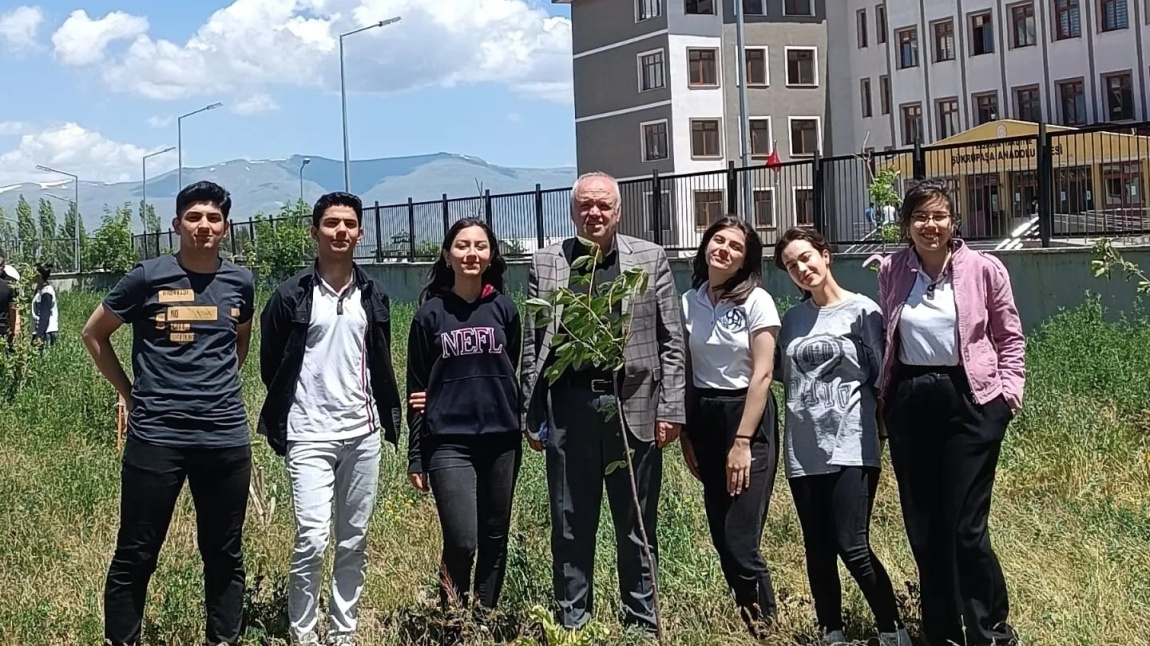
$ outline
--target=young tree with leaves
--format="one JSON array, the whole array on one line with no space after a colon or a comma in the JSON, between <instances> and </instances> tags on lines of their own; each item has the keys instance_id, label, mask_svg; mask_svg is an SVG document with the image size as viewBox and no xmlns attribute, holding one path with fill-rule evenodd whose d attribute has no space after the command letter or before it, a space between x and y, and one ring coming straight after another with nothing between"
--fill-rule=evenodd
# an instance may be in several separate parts
<instances>
[{"instance_id":1,"label":"young tree with leaves","mask_svg":"<svg viewBox=\"0 0 1150 646\"><path fill-rule=\"evenodd\" d=\"M56 236L57 230L55 212L52 204L47 198L40 198L38 206L38 220L41 245L37 260L42 262L54 260L57 243Z\"/></svg>"},{"instance_id":2,"label":"young tree with leaves","mask_svg":"<svg viewBox=\"0 0 1150 646\"><path fill-rule=\"evenodd\" d=\"M34 262L39 252L40 245L38 231L31 208L25 197L21 194L18 199L16 210L17 228L17 235L19 239L19 259L28 263Z\"/></svg>"}]
</instances>

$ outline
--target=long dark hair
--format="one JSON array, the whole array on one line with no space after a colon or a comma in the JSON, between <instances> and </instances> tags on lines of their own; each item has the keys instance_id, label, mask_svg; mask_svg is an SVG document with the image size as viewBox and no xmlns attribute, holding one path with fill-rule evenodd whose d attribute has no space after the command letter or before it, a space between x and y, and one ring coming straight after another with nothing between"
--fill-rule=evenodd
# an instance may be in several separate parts
<instances>
[{"instance_id":1,"label":"long dark hair","mask_svg":"<svg viewBox=\"0 0 1150 646\"><path fill-rule=\"evenodd\" d=\"M743 264L729 280L719 287L723 299L742 304L761 283L762 275L762 242L757 232L743 220L732 216L726 216L716 221L705 231L693 261L692 287L697 289L708 280L707 247L710 241L719 231L730 228L740 230L744 235L745 239Z\"/></svg>"},{"instance_id":2,"label":"long dark hair","mask_svg":"<svg viewBox=\"0 0 1150 646\"><path fill-rule=\"evenodd\" d=\"M827 253L829 258L828 265L828 271L833 263L833 253L824 236L815 229L808 227L792 227L783 233L776 242L774 253L775 265L790 275L782 256L784 250L792 243L798 241L806 241L819 253ZM812 297L811 292L796 285L802 295L802 300L807 300Z\"/></svg>"},{"instance_id":3,"label":"long dark hair","mask_svg":"<svg viewBox=\"0 0 1150 646\"><path fill-rule=\"evenodd\" d=\"M499 242L494 233L484 220L473 218L464 218L454 223L449 230L441 246L441 252L428 272L428 281L420 296L420 303L424 302L434 293L449 289L454 285L455 277L454 271L448 264L445 255L451 248L459 232L469 227L479 227L485 232L491 251L490 261L482 276L482 282L500 292L504 292L504 275L507 263L501 253Z\"/></svg>"}]
</instances>

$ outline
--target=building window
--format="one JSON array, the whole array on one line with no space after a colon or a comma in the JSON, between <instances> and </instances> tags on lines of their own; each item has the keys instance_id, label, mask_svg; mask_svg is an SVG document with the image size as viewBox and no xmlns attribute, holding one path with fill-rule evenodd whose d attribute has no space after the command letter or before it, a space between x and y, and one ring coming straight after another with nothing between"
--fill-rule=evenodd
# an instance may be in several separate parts
<instances>
[{"instance_id":1,"label":"building window","mask_svg":"<svg viewBox=\"0 0 1150 646\"><path fill-rule=\"evenodd\" d=\"M1063 125L1084 125L1087 121L1084 83L1082 79L1074 79L1056 83L1061 105L1061 120Z\"/></svg>"},{"instance_id":2,"label":"building window","mask_svg":"<svg viewBox=\"0 0 1150 646\"><path fill-rule=\"evenodd\" d=\"M766 0L743 0L743 9L744 15L765 15L766 11L765 8Z\"/></svg>"},{"instance_id":3,"label":"building window","mask_svg":"<svg viewBox=\"0 0 1150 646\"><path fill-rule=\"evenodd\" d=\"M819 119L812 117L795 117L790 119L790 145L792 157L805 156L812 156L819 151Z\"/></svg>"},{"instance_id":4,"label":"building window","mask_svg":"<svg viewBox=\"0 0 1150 646\"><path fill-rule=\"evenodd\" d=\"M1034 5L1028 3L1011 6L1012 36L1014 48L1033 46L1037 44Z\"/></svg>"},{"instance_id":5,"label":"building window","mask_svg":"<svg viewBox=\"0 0 1150 646\"><path fill-rule=\"evenodd\" d=\"M1106 89L1106 103L1109 121L1115 121L1130 120L1134 118L1134 106L1132 86L1132 74L1127 72L1103 76L1103 83Z\"/></svg>"},{"instance_id":6,"label":"building window","mask_svg":"<svg viewBox=\"0 0 1150 646\"><path fill-rule=\"evenodd\" d=\"M773 189L758 189L753 191L754 207L754 225L756 229L771 229L776 226L775 221L774 193Z\"/></svg>"},{"instance_id":7,"label":"building window","mask_svg":"<svg viewBox=\"0 0 1150 646\"><path fill-rule=\"evenodd\" d=\"M1128 15L1127 0L1101 0L1101 19L1100 28L1104 32L1128 29Z\"/></svg>"},{"instance_id":8,"label":"building window","mask_svg":"<svg viewBox=\"0 0 1150 646\"><path fill-rule=\"evenodd\" d=\"M913 145L914 142L921 139L922 125L922 110L921 103L914 103L901 106L902 118L902 132L904 145Z\"/></svg>"},{"instance_id":9,"label":"building window","mask_svg":"<svg viewBox=\"0 0 1150 646\"><path fill-rule=\"evenodd\" d=\"M971 46L972 56L994 53L994 38L991 12L973 14L970 18L971 30Z\"/></svg>"},{"instance_id":10,"label":"building window","mask_svg":"<svg viewBox=\"0 0 1150 646\"><path fill-rule=\"evenodd\" d=\"M957 98L947 98L939 101L937 105L938 113L938 135L939 139L945 139L955 135L960 131L959 116L959 104Z\"/></svg>"},{"instance_id":11,"label":"building window","mask_svg":"<svg viewBox=\"0 0 1150 646\"><path fill-rule=\"evenodd\" d=\"M952 19L941 21L933 24L934 40L934 62L940 62L955 60L954 27Z\"/></svg>"},{"instance_id":12,"label":"building window","mask_svg":"<svg viewBox=\"0 0 1150 646\"><path fill-rule=\"evenodd\" d=\"M722 190L698 190L693 193L694 209L694 224L697 229L705 229L712 223L723 217L725 210L724 196Z\"/></svg>"},{"instance_id":13,"label":"building window","mask_svg":"<svg viewBox=\"0 0 1150 646\"><path fill-rule=\"evenodd\" d=\"M669 159L668 143L667 120L642 124L643 152L643 159L648 162Z\"/></svg>"},{"instance_id":14,"label":"building window","mask_svg":"<svg viewBox=\"0 0 1150 646\"><path fill-rule=\"evenodd\" d=\"M753 157L767 157L772 153L774 148L771 130L771 123L769 118L752 118L749 120L750 142L750 152Z\"/></svg>"},{"instance_id":15,"label":"building window","mask_svg":"<svg viewBox=\"0 0 1150 646\"><path fill-rule=\"evenodd\" d=\"M686 14L697 15L714 15L714 4L713 0L685 0L684 11Z\"/></svg>"},{"instance_id":16,"label":"building window","mask_svg":"<svg viewBox=\"0 0 1150 646\"><path fill-rule=\"evenodd\" d=\"M1056 40L1062 40L1081 37L1081 32L1079 0L1053 0L1055 9L1054 16L1054 31Z\"/></svg>"},{"instance_id":17,"label":"building window","mask_svg":"<svg viewBox=\"0 0 1150 646\"><path fill-rule=\"evenodd\" d=\"M719 120L714 119L706 120L691 120L691 151L692 157L705 158L722 157Z\"/></svg>"},{"instance_id":18,"label":"building window","mask_svg":"<svg viewBox=\"0 0 1150 646\"><path fill-rule=\"evenodd\" d=\"M784 10L784 15L791 16L813 16L813 4L812 0L784 0L783 4Z\"/></svg>"},{"instance_id":19,"label":"building window","mask_svg":"<svg viewBox=\"0 0 1150 646\"><path fill-rule=\"evenodd\" d=\"M997 120L999 112L998 107L998 99L997 92L991 92L974 95L975 121L975 126L991 122Z\"/></svg>"},{"instance_id":20,"label":"building window","mask_svg":"<svg viewBox=\"0 0 1150 646\"><path fill-rule=\"evenodd\" d=\"M746 64L747 84L750 86L767 86L769 83L769 78L767 62L767 50L764 48L746 48Z\"/></svg>"},{"instance_id":21,"label":"building window","mask_svg":"<svg viewBox=\"0 0 1150 646\"><path fill-rule=\"evenodd\" d=\"M1037 123L1042 123L1041 97L1040 88L1037 86L1029 86L1014 89L1017 119Z\"/></svg>"},{"instance_id":22,"label":"building window","mask_svg":"<svg viewBox=\"0 0 1150 646\"><path fill-rule=\"evenodd\" d=\"M787 66L787 76L786 80L788 86L818 86L816 48L786 48Z\"/></svg>"},{"instance_id":23,"label":"building window","mask_svg":"<svg viewBox=\"0 0 1150 646\"><path fill-rule=\"evenodd\" d=\"M858 48L864 48L868 47L867 14L865 8L857 11L856 26L856 35Z\"/></svg>"},{"instance_id":24,"label":"building window","mask_svg":"<svg viewBox=\"0 0 1150 646\"><path fill-rule=\"evenodd\" d=\"M714 87L718 85L717 66L717 49L688 49L689 77L689 87Z\"/></svg>"},{"instance_id":25,"label":"building window","mask_svg":"<svg viewBox=\"0 0 1150 646\"><path fill-rule=\"evenodd\" d=\"M1101 169L1105 194L1104 201L1105 206L1109 208L1125 208L1142 210L1144 203L1141 188L1143 183L1141 165L1136 163L1112 163L1103 165Z\"/></svg>"},{"instance_id":26,"label":"building window","mask_svg":"<svg viewBox=\"0 0 1150 646\"><path fill-rule=\"evenodd\" d=\"M638 22L659 17L662 15L661 5L663 0L636 0L636 21Z\"/></svg>"},{"instance_id":27,"label":"building window","mask_svg":"<svg viewBox=\"0 0 1150 646\"><path fill-rule=\"evenodd\" d=\"M881 112L883 115L887 115L891 113L891 91L889 77L885 75L879 77L880 85L880 102Z\"/></svg>"},{"instance_id":28,"label":"building window","mask_svg":"<svg viewBox=\"0 0 1150 646\"><path fill-rule=\"evenodd\" d=\"M794 188L793 190L796 226L813 226L814 222L813 218L814 212L813 198L814 196L813 189L809 188Z\"/></svg>"},{"instance_id":29,"label":"building window","mask_svg":"<svg viewBox=\"0 0 1150 646\"><path fill-rule=\"evenodd\" d=\"M664 54L663 50L660 50L639 55L639 91L647 91L664 88L665 84L665 75Z\"/></svg>"},{"instance_id":30,"label":"building window","mask_svg":"<svg viewBox=\"0 0 1150 646\"><path fill-rule=\"evenodd\" d=\"M904 69L918 67L918 51L917 30L914 28L905 28L896 32L899 56L898 65L898 69Z\"/></svg>"},{"instance_id":31,"label":"building window","mask_svg":"<svg viewBox=\"0 0 1150 646\"><path fill-rule=\"evenodd\" d=\"M885 6L880 4L876 6L876 25L877 43L882 44L887 42L887 23L885 10Z\"/></svg>"},{"instance_id":32,"label":"building window","mask_svg":"<svg viewBox=\"0 0 1150 646\"><path fill-rule=\"evenodd\" d=\"M865 78L860 80L860 92L862 104L862 117L868 118L873 116L871 93L871 83L869 78Z\"/></svg>"}]
</instances>

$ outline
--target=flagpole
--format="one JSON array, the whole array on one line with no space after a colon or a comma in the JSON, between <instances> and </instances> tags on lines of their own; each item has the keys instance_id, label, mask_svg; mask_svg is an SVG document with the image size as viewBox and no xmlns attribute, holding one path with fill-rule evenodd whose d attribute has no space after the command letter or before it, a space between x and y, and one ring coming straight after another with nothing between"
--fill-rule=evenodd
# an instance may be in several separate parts
<instances>
[{"instance_id":1,"label":"flagpole","mask_svg":"<svg viewBox=\"0 0 1150 646\"><path fill-rule=\"evenodd\" d=\"M742 182L744 210L744 219L754 224L753 179L753 171L751 167L749 139L749 117L747 103L747 95L746 56L744 26L744 9L742 0L735 0L734 7L736 22L737 49L736 57L738 80L740 123L740 137L743 174Z\"/></svg>"}]
</instances>

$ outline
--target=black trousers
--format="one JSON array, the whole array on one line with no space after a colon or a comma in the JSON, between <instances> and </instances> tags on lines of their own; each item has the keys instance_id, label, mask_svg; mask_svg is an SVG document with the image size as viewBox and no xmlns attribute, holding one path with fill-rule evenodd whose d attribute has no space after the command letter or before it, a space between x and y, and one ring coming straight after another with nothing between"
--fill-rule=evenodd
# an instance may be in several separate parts
<instances>
[{"instance_id":1,"label":"black trousers","mask_svg":"<svg viewBox=\"0 0 1150 646\"><path fill-rule=\"evenodd\" d=\"M704 505L713 544L718 553L721 568L738 606L745 608L757 606L762 615L773 618L778 611L769 569L759 548L778 466L779 452L777 410L773 395L769 396L758 430L751 442L752 465L750 487L735 498L728 493L726 469L727 458L741 419L746 399L746 390L695 389L687 427L687 434L694 450L704 491Z\"/></svg>"},{"instance_id":2,"label":"black trousers","mask_svg":"<svg viewBox=\"0 0 1150 646\"><path fill-rule=\"evenodd\" d=\"M241 636L244 594L246 577L242 551L242 535L248 499L251 470L251 446L220 449L179 449L149 444L129 435L124 447L122 462L120 523L115 552L109 569L104 592L105 638L116 646L139 643L148 584L153 573L184 481L188 480L196 513L198 547L203 561L206 623L205 636L209 644L236 644Z\"/></svg>"},{"instance_id":3,"label":"black trousers","mask_svg":"<svg viewBox=\"0 0 1150 646\"><path fill-rule=\"evenodd\" d=\"M874 614L880 632L894 632L899 624L897 603L890 577L870 546L869 539L870 518L878 486L879 468L843 467L838 472L792 478L789 482L803 534L808 577L819 625L824 631L843 630L841 583L837 563L840 557L859 587Z\"/></svg>"},{"instance_id":4,"label":"black trousers","mask_svg":"<svg viewBox=\"0 0 1150 646\"><path fill-rule=\"evenodd\" d=\"M975 403L962 367L923 368L898 365L894 371L889 397L884 410L889 435L892 463L895 470L908 537L919 572L923 631L931 644L956 644L972 646L1007 643L1013 639L1013 630L1007 623L1009 608L1006 584L1001 566L991 545L988 523L994 479L1002 441L1013 414L1001 396L983 406Z\"/></svg>"},{"instance_id":5,"label":"black trousers","mask_svg":"<svg viewBox=\"0 0 1150 646\"><path fill-rule=\"evenodd\" d=\"M507 434L432 439L429 474L443 536L441 583L441 602L446 606L454 603L469 604L474 565L474 594L479 604L486 608L494 608L497 604L505 577L513 496L522 457L522 439L519 432Z\"/></svg>"},{"instance_id":6,"label":"black trousers","mask_svg":"<svg viewBox=\"0 0 1150 646\"><path fill-rule=\"evenodd\" d=\"M599 407L616 403L609 386L595 390L590 384L558 382L551 390L551 421L545 449L552 532L553 584L561 624L567 629L583 628L593 613L593 568L603 492L605 487L615 531L619 586L626 622L652 632L656 627L651 569L645 558L627 468L618 465L625 457L618 415L608 420ZM631 447L640 509L654 565L658 564L657 510L662 474L662 452L654 442L642 442L631 433L628 438Z\"/></svg>"}]
</instances>

